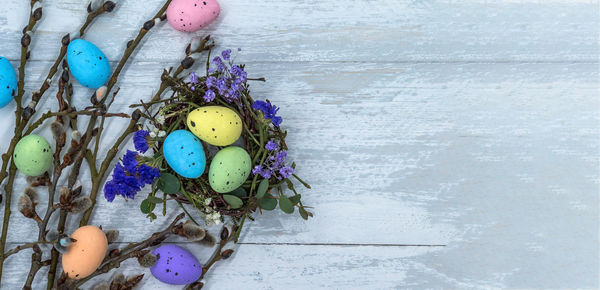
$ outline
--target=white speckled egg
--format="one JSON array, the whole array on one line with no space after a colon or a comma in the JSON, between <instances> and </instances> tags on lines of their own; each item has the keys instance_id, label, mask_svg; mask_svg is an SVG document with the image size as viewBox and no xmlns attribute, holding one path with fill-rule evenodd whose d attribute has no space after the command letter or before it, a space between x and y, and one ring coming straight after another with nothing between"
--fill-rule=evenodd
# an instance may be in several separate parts
<instances>
[{"instance_id":1,"label":"white speckled egg","mask_svg":"<svg viewBox=\"0 0 600 290\"><path fill-rule=\"evenodd\" d=\"M13 98L16 93L17 89L17 76L13 67L9 61L5 57L0 57L0 108L6 106Z\"/></svg>"},{"instance_id":2,"label":"white speckled egg","mask_svg":"<svg viewBox=\"0 0 600 290\"><path fill-rule=\"evenodd\" d=\"M111 74L109 61L101 50L97 46L90 42L82 39L74 39L69 45L67 49L67 59L70 71L74 78L82 85L88 88L96 89L104 85L107 81Z\"/></svg>"}]
</instances>

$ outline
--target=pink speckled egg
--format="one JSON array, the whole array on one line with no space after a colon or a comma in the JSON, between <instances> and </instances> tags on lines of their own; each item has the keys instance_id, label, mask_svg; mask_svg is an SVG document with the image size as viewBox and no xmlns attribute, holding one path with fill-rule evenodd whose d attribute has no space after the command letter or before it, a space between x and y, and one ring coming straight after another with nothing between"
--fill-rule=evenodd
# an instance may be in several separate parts
<instances>
[{"instance_id":1,"label":"pink speckled egg","mask_svg":"<svg viewBox=\"0 0 600 290\"><path fill-rule=\"evenodd\" d=\"M220 12L220 6L216 0L173 0L168 7L167 12L167 18L169 23L174 29L185 32L194 32L206 26L217 18Z\"/></svg>"}]
</instances>

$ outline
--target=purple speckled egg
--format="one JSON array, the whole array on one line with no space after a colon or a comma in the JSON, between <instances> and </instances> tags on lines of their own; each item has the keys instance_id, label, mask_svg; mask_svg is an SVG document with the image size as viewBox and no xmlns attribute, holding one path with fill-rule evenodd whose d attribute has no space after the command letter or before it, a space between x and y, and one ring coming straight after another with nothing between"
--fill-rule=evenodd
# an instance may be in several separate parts
<instances>
[{"instance_id":1,"label":"purple speckled egg","mask_svg":"<svg viewBox=\"0 0 600 290\"><path fill-rule=\"evenodd\" d=\"M216 0L173 0L168 7L167 12L167 18L169 23L174 29L185 32L194 32L204 27L216 19L220 12L220 6Z\"/></svg>"},{"instance_id":2,"label":"purple speckled egg","mask_svg":"<svg viewBox=\"0 0 600 290\"><path fill-rule=\"evenodd\" d=\"M202 266L192 253L185 249L176 245L166 244L156 248L152 253L157 256L157 263L150 269L153 276L162 282L174 285L184 285L189 284L198 280L202 273Z\"/></svg>"}]
</instances>

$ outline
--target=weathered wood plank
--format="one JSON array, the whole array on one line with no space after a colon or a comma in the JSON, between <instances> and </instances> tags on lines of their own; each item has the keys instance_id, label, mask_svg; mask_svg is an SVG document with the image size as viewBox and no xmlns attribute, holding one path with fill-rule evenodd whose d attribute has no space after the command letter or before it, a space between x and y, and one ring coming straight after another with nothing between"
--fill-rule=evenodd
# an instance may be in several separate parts
<instances>
[{"instance_id":1,"label":"weathered wood plank","mask_svg":"<svg viewBox=\"0 0 600 290\"><path fill-rule=\"evenodd\" d=\"M264 61L361 61L398 62L410 61L433 62L472 61L497 62L520 61L596 61L599 45L597 29L600 25L597 1L526 1L366 1L352 0L341 3L336 1L236 1L221 1L223 13L217 22L208 29L194 35L212 34L222 47L243 48L250 59ZM102 16L90 30L87 38L95 43L113 60L118 59L126 43L161 4L163 0L123 0L113 15ZM62 35L79 27L85 14L85 5L79 0L65 0L44 2L44 17L32 46L32 60L49 60L54 58ZM179 59L183 48L193 34L179 33L168 27L162 27L151 33L137 59L157 61L174 61ZM26 4L18 0L5 0L0 15L0 40L4 44L0 54L11 59L18 59L18 49L27 9Z\"/></svg>"}]
</instances>

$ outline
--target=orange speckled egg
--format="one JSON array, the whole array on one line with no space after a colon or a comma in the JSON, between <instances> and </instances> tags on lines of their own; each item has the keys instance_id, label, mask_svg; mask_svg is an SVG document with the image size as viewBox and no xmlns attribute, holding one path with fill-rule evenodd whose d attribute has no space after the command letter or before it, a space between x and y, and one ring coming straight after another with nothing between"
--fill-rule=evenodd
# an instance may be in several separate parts
<instances>
[{"instance_id":1,"label":"orange speckled egg","mask_svg":"<svg viewBox=\"0 0 600 290\"><path fill-rule=\"evenodd\" d=\"M71 236L71 238L77 240L69 245L66 253L62 257L62 261L63 271L67 274L69 278L76 279L81 279L86 277L93 273L101 264L106 254L108 246L108 242L105 233L97 227L88 225L78 228Z\"/></svg>"}]
</instances>

